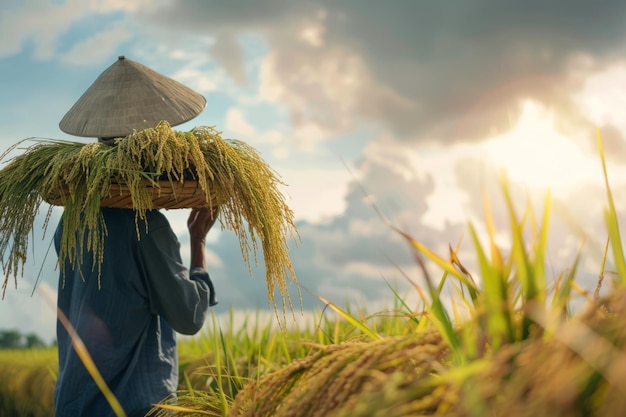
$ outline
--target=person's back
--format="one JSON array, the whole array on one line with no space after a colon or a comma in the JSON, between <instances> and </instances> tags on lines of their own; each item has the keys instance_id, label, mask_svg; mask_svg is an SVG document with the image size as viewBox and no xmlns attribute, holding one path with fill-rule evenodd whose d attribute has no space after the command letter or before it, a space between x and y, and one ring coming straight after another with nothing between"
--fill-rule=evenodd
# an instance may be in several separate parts
<instances>
[{"instance_id":1,"label":"person's back","mask_svg":"<svg viewBox=\"0 0 626 417\"><path fill-rule=\"evenodd\" d=\"M128 415L144 415L150 407L175 391L178 383L178 369L174 329L184 334L193 334L202 326L209 301L209 276L203 268L192 268L191 276L181 260L179 243L165 217L157 211L147 212L147 226L142 222L136 225L135 211L104 208L102 212L106 224L107 234L100 274L91 253L83 253L79 269L67 263L59 280L58 307L67 316L88 350L102 376ZM66 329L59 322L57 330L59 353L59 372L55 392L55 416L114 415L111 408L74 350ZM60 224L55 237L58 252L62 228Z\"/></svg>"},{"instance_id":2,"label":"person's back","mask_svg":"<svg viewBox=\"0 0 626 417\"><path fill-rule=\"evenodd\" d=\"M67 260L58 259L62 265L58 295L59 314L63 313L82 339L105 381L128 415L142 415L154 404L176 391L178 372L175 333L192 334L197 332L203 324L208 306L215 304L204 254L205 236L216 220L218 207L215 203L209 208L192 208L188 223L190 238L191 264L189 270L182 264L179 243L164 216L156 210L147 213L147 223L137 222L134 210L106 208L101 210L107 227L103 259L93 259L93 253L78 252L78 268L67 264ZM206 106L206 98L182 84L124 56L120 57L102 73L62 118L59 127L66 133L81 137L93 137L107 145L116 146L117 142L133 132L153 127L161 121L166 121L173 127L195 118ZM113 415L112 410L73 349L67 330L57 321L57 336L59 348L59 371L55 389L55 416L60 417ZM61 224L54 235L58 254L63 231Z\"/></svg>"}]
</instances>

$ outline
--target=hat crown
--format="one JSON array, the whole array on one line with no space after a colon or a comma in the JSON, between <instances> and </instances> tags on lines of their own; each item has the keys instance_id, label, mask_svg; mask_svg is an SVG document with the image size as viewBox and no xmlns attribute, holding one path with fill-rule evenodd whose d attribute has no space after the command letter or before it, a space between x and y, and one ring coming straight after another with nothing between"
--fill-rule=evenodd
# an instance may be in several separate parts
<instances>
[{"instance_id":1,"label":"hat crown","mask_svg":"<svg viewBox=\"0 0 626 417\"><path fill-rule=\"evenodd\" d=\"M124 56L119 56L117 61L104 71L84 93L65 115L59 124L62 131L72 135L84 137L123 137L135 131L154 126L163 119L173 126L183 123L197 116L204 108L206 104L204 97L182 84Z\"/></svg>"}]
</instances>

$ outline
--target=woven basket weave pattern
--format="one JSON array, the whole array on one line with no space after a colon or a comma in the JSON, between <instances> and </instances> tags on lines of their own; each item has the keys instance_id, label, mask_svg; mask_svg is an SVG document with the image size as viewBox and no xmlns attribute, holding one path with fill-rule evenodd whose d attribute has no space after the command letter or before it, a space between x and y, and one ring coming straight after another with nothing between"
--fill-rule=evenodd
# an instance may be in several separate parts
<instances>
[{"instance_id":1,"label":"woven basket weave pattern","mask_svg":"<svg viewBox=\"0 0 626 417\"><path fill-rule=\"evenodd\" d=\"M155 209L167 209L190 208L206 207L217 203L214 193L212 196L212 202L207 201L206 196L197 181L187 181L181 183L166 181L158 181L154 183L146 181L146 188L152 192L152 202ZM125 184L111 183L108 195L101 199L100 206L105 207L133 209L132 198L129 187ZM60 189L58 193L54 195L45 196L44 200L51 205L62 206L67 198L68 189Z\"/></svg>"}]
</instances>

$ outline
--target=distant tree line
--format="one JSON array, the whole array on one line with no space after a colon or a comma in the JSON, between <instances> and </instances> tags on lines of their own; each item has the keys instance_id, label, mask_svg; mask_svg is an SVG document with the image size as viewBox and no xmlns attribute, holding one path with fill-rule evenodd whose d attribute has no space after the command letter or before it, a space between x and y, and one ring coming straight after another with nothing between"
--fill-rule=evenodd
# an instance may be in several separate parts
<instances>
[{"instance_id":1,"label":"distant tree line","mask_svg":"<svg viewBox=\"0 0 626 417\"><path fill-rule=\"evenodd\" d=\"M19 349L42 348L47 346L45 342L36 334L32 333L24 335L17 330L0 330L0 349Z\"/></svg>"}]
</instances>

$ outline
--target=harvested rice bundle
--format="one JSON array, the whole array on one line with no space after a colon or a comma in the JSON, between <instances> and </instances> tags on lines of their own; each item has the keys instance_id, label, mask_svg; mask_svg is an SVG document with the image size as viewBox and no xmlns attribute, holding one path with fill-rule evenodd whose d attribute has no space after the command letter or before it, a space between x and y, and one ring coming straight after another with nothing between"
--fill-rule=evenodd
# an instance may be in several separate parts
<instances>
[{"instance_id":1,"label":"harvested rice bundle","mask_svg":"<svg viewBox=\"0 0 626 417\"><path fill-rule=\"evenodd\" d=\"M449 397L451 388L444 381L432 376L445 369L450 351L438 332L422 332L418 334L400 337L391 337L369 342L347 342L335 345L319 346L319 351L248 384L238 393L229 412L230 416L247 417L251 416L260 417L369 416L376 415L384 416L435 415L449 408L455 399ZM181 397L178 402L186 406L187 397Z\"/></svg>"},{"instance_id":2,"label":"harvested rice bundle","mask_svg":"<svg viewBox=\"0 0 626 417\"><path fill-rule=\"evenodd\" d=\"M59 257L75 263L80 259L83 246L92 253L95 265L99 265L103 256L103 240L107 232L99 209L107 201L114 201L113 206L119 204L119 196L129 199L139 219L144 219L146 211L159 207L154 202L166 192L173 203L177 202L176 189L195 183L194 198L186 207L220 205L220 219L223 227L233 230L238 236L243 258L250 269L251 263L250 251L256 257L259 240L263 251L269 300L276 308L275 289L279 289L284 313L286 304L292 305L286 286L286 278L296 280L288 253L288 238L297 239L298 235L291 211L279 190L280 179L252 147L242 142L222 139L220 133L211 127L198 127L189 132L173 131L169 123L162 121L154 128L145 129L115 140L115 147L101 142L87 144L52 140L38 140L21 155L11 159L6 167L0 171L0 251L4 270L3 297L10 277L22 270L28 251L28 239L36 215L43 200L65 206L62 240Z\"/></svg>"}]
</instances>

